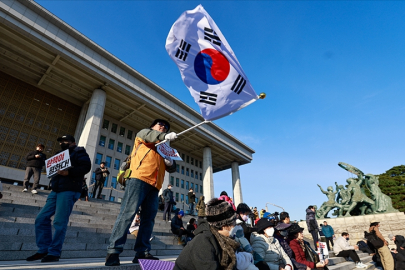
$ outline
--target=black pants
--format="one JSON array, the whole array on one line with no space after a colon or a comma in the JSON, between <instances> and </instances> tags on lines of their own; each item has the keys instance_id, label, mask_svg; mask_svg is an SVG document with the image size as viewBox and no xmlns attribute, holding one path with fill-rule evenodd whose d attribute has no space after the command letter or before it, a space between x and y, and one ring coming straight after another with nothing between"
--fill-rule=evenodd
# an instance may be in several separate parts
<instances>
[{"instance_id":1,"label":"black pants","mask_svg":"<svg viewBox=\"0 0 405 270\"><path fill-rule=\"evenodd\" d=\"M270 270L270 268L267 263L263 261L260 261L254 265L260 270Z\"/></svg>"},{"instance_id":2,"label":"black pants","mask_svg":"<svg viewBox=\"0 0 405 270\"><path fill-rule=\"evenodd\" d=\"M334 246L333 237L324 237L326 238L326 242L328 250L331 251L330 244L330 242L332 247Z\"/></svg>"},{"instance_id":3,"label":"black pants","mask_svg":"<svg viewBox=\"0 0 405 270\"><path fill-rule=\"evenodd\" d=\"M176 230L172 230L173 234L178 235L180 237L183 235L188 235L188 231L184 229L185 230L179 229L174 229Z\"/></svg>"},{"instance_id":4,"label":"black pants","mask_svg":"<svg viewBox=\"0 0 405 270\"><path fill-rule=\"evenodd\" d=\"M171 214L172 204L169 202L165 202L163 217L163 220L166 220L166 212L167 214L167 220L170 221L171 219Z\"/></svg>"},{"instance_id":5,"label":"black pants","mask_svg":"<svg viewBox=\"0 0 405 270\"><path fill-rule=\"evenodd\" d=\"M102 188L103 190L104 185L104 181L96 181L94 184L92 192L93 193L92 198L96 198L96 195L97 189L99 190L98 193L97 198L101 198Z\"/></svg>"},{"instance_id":6,"label":"black pants","mask_svg":"<svg viewBox=\"0 0 405 270\"><path fill-rule=\"evenodd\" d=\"M350 257L355 263L360 262L360 259L355 250L343 250L345 251L341 251L337 254L335 255L338 257Z\"/></svg>"},{"instance_id":7,"label":"black pants","mask_svg":"<svg viewBox=\"0 0 405 270\"><path fill-rule=\"evenodd\" d=\"M316 230L312 230L314 231L310 231L311 234L313 238L314 244L314 248L316 251L317 247L317 243L319 240L318 231Z\"/></svg>"}]
</instances>

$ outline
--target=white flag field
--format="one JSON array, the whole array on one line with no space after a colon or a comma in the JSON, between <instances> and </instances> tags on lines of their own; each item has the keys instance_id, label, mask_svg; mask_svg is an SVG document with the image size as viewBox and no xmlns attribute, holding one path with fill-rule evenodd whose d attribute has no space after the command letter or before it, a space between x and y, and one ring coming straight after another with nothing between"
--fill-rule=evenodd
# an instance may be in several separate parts
<instances>
[{"instance_id":1,"label":"white flag field","mask_svg":"<svg viewBox=\"0 0 405 270\"><path fill-rule=\"evenodd\" d=\"M185 11L173 25L168 35L166 42L166 49L169 55L179 68L183 81L193 97L195 101L199 106L203 117L206 121L211 121L231 114L243 108L259 99L230 46L218 27L210 16L200 4L193 10Z\"/></svg>"}]
</instances>

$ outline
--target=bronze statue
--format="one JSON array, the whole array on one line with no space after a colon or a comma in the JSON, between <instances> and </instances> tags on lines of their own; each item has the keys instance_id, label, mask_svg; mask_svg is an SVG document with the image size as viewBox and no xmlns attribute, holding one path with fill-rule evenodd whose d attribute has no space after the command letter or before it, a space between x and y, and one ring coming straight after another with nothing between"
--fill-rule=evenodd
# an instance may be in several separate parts
<instances>
[{"instance_id":1,"label":"bronze statue","mask_svg":"<svg viewBox=\"0 0 405 270\"><path fill-rule=\"evenodd\" d=\"M324 202L316 213L317 218L327 217L329 211L335 208L333 215L340 217L344 216L372 214L377 213L397 212L399 211L392 207L392 202L390 197L382 193L379 184L378 176L371 174L364 175L362 171L355 167L347 163L339 162L339 166L348 171L358 176L355 178L346 179L348 184L346 190L343 185L339 185L335 181L336 191L333 191L333 187L329 186L325 192L318 183L318 186L324 194L328 196L328 201ZM371 198L368 197L362 187L364 182L365 187L371 192Z\"/></svg>"}]
</instances>

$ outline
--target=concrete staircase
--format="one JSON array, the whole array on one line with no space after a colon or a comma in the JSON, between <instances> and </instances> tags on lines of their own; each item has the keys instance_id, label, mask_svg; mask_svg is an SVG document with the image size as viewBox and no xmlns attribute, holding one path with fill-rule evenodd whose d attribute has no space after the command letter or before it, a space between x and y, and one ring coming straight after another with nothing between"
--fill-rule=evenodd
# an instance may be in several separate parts
<instances>
[{"instance_id":1,"label":"concrete staircase","mask_svg":"<svg viewBox=\"0 0 405 270\"><path fill-rule=\"evenodd\" d=\"M34 220L37 215L44 204L50 191L38 190L38 194L33 194L30 192L22 193L22 186L15 186L7 184L3 184L3 197L0 201L0 261L23 260L37 251L35 240ZM92 201L77 201L71 214L65 241L63 247L61 258L65 259L74 258L105 258L109 238L121 205L117 203L94 199L89 199ZM183 247L175 241L173 235L169 232L170 223L162 221L162 212L159 212L155 220L154 233L155 239L151 242L152 246L151 254L161 256L173 255L177 256L181 251ZM134 256L133 250L135 242L134 236L128 234L128 239L121 256ZM186 224L191 217L187 216L183 218Z\"/></svg>"},{"instance_id":2,"label":"concrete staircase","mask_svg":"<svg viewBox=\"0 0 405 270\"><path fill-rule=\"evenodd\" d=\"M79 201L75 204L73 212L70 218L69 225L60 261L55 263L26 262L25 258L35 253L37 249L35 242L34 221L41 208L45 203L49 191L38 191L38 194L25 193L21 192L23 187L3 184L3 197L0 201L0 270L13 269L107 269L133 269L140 270L139 266L132 263L134 253L133 249L135 242L134 236L129 235L124 251L121 255L121 266L105 268L104 264L109 237L121 204L93 199L89 202ZM162 221L162 211L156 217L153 235L156 237L152 242L152 248L151 253L164 260L175 261L183 247L177 244L177 241L169 231L170 223ZM350 270L355 268L354 263L343 258L335 257L332 252L328 269L335 270ZM358 253L363 263L367 264L370 270L375 268L368 254ZM187 216L183 218L185 223L191 218Z\"/></svg>"}]
</instances>

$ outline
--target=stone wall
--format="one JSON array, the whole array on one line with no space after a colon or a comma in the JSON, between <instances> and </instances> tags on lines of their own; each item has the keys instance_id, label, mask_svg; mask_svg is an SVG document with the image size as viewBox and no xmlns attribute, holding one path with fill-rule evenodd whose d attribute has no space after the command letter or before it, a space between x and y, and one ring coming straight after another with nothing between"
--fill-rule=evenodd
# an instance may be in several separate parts
<instances>
[{"instance_id":1,"label":"stone wall","mask_svg":"<svg viewBox=\"0 0 405 270\"><path fill-rule=\"evenodd\" d=\"M390 248L395 247L393 241L389 240L388 237L389 234L398 235L405 235L405 216L403 212L399 212L395 213L379 214L371 215L357 216L336 218L320 219L318 221L318 225L326 221L334 230L336 238L340 236L342 232L346 232L350 234L350 241L351 245L356 244L360 239L364 238L364 231L367 231L372 220L380 222L380 230L383 235L389 243ZM312 239L311 235L308 231L306 222L304 221L298 223L301 227L305 228L304 233L304 237L307 238Z\"/></svg>"}]
</instances>

